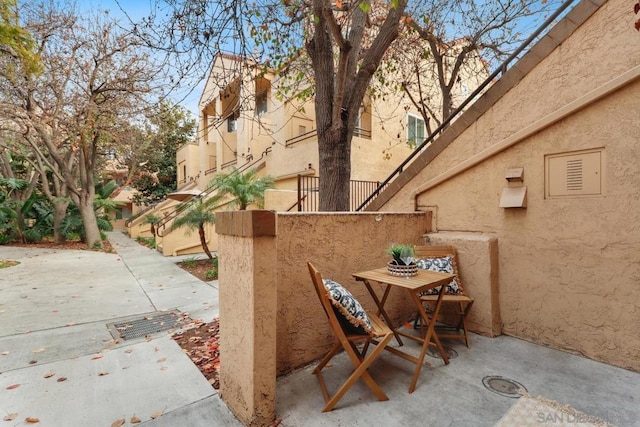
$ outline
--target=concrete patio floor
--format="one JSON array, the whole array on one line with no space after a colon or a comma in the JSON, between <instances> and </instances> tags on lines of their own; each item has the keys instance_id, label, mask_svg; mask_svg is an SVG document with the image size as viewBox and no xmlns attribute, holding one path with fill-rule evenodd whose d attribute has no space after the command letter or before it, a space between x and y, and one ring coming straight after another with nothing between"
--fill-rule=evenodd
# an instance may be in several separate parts
<instances>
[{"instance_id":1,"label":"concrete patio floor","mask_svg":"<svg viewBox=\"0 0 640 427\"><path fill-rule=\"evenodd\" d=\"M492 392L483 385L483 377L498 376L514 380L523 385L531 395L547 398L618 426L640 426L640 374L507 336L489 338L473 334L470 350L460 341L442 342L458 353L446 367L441 359L427 355L426 359L432 365L422 369L416 390L411 394L407 393L414 365L386 351L369 372L387 395L390 401L378 401L361 380L346 394L333 411L322 414L324 402L317 379L311 372L315 364L278 379L277 392L277 411L286 426L493 426L518 400ZM323 371L330 393L334 392L352 371L352 364L342 353L332 361L332 367ZM534 425L553 424L548 414L536 414L535 419L521 420ZM404 349L417 354L418 344L405 342Z\"/></svg>"}]
</instances>

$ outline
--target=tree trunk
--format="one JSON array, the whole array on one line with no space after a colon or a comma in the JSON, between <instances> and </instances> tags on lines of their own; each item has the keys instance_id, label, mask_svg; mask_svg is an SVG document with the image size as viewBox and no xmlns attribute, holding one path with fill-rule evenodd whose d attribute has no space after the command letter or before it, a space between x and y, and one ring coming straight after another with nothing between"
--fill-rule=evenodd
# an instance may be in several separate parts
<instances>
[{"instance_id":1,"label":"tree trunk","mask_svg":"<svg viewBox=\"0 0 640 427\"><path fill-rule=\"evenodd\" d=\"M213 257L207 246L205 233L204 226L200 225L198 229L201 245L205 253L208 257L209 259L213 259Z\"/></svg>"},{"instance_id":2,"label":"tree trunk","mask_svg":"<svg viewBox=\"0 0 640 427\"><path fill-rule=\"evenodd\" d=\"M53 230L54 234L54 240L56 244L63 244L66 240L65 236L60 231L63 221L66 215L66 213L69 203L68 201L62 201L58 202L54 202Z\"/></svg>"},{"instance_id":3,"label":"tree trunk","mask_svg":"<svg viewBox=\"0 0 640 427\"><path fill-rule=\"evenodd\" d=\"M351 163L351 143L345 131L341 133L335 132L328 132L323 135L319 135L319 170L323 172L319 175L319 211L350 211L350 185Z\"/></svg>"},{"instance_id":4,"label":"tree trunk","mask_svg":"<svg viewBox=\"0 0 640 427\"><path fill-rule=\"evenodd\" d=\"M78 203L77 208L78 206L83 223L85 234L85 243L91 248L98 247L102 247L102 242L92 201L92 197L90 203ZM88 198L84 200L90 199Z\"/></svg>"}]
</instances>

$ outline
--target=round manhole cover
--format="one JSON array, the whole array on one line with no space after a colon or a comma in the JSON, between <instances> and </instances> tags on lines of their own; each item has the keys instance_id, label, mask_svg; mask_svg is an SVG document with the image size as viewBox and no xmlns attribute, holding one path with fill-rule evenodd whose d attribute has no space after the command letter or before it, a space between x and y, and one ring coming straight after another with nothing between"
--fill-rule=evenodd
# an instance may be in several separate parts
<instances>
[{"instance_id":1,"label":"round manhole cover","mask_svg":"<svg viewBox=\"0 0 640 427\"><path fill-rule=\"evenodd\" d=\"M438 358L442 358L440 353L436 347L434 347L430 346L427 350L427 354L431 357ZM444 351L446 352L449 358L449 359L453 359L457 357L458 353L452 348L451 347L443 346Z\"/></svg>"},{"instance_id":2,"label":"round manhole cover","mask_svg":"<svg viewBox=\"0 0 640 427\"><path fill-rule=\"evenodd\" d=\"M525 387L517 381L500 376L487 376L482 379L483 384L488 390L506 397L515 398L520 398L521 396L518 390L528 391Z\"/></svg>"}]
</instances>

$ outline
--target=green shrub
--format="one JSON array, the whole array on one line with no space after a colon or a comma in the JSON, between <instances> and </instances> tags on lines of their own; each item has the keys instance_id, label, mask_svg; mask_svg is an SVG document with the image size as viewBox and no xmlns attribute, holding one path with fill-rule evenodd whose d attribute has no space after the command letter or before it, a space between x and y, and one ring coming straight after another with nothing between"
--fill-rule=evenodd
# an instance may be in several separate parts
<instances>
[{"instance_id":1,"label":"green shrub","mask_svg":"<svg viewBox=\"0 0 640 427\"><path fill-rule=\"evenodd\" d=\"M205 277L209 280L214 280L218 278L218 272L217 268L212 268L214 269L207 270L205 273Z\"/></svg>"},{"instance_id":2,"label":"green shrub","mask_svg":"<svg viewBox=\"0 0 640 427\"><path fill-rule=\"evenodd\" d=\"M197 259L193 257L185 259L182 263L186 266L188 267L192 267L196 265Z\"/></svg>"}]
</instances>

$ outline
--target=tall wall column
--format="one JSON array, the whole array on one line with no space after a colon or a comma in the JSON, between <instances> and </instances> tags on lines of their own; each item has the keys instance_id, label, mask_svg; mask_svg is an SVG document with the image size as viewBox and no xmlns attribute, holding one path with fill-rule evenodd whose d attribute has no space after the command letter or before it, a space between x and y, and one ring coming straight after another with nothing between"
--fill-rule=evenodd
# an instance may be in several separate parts
<instances>
[{"instance_id":1,"label":"tall wall column","mask_svg":"<svg viewBox=\"0 0 640 427\"><path fill-rule=\"evenodd\" d=\"M276 216L274 211L232 211L216 213L216 230L219 236L218 254L219 258L220 350L220 396L239 419L247 426L270 426L275 418L276 364L276 317L277 311L276 266Z\"/></svg>"}]
</instances>

